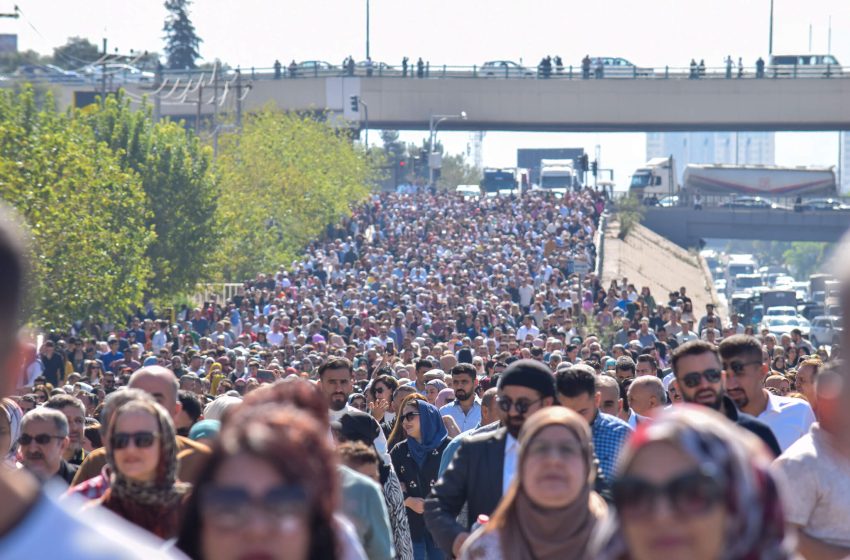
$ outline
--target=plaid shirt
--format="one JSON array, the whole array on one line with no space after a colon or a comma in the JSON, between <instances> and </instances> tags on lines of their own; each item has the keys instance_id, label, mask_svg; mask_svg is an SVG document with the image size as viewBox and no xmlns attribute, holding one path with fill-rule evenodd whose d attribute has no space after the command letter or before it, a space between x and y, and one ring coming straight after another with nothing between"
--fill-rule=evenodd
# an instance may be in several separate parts
<instances>
[{"instance_id":1,"label":"plaid shirt","mask_svg":"<svg viewBox=\"0 0 850 560\"><path fill-rule=\"evenodd\" d=\"M66 494L79 496L89 500L94 500L102 497L110 486L110 478L108 469L108 465L104 465L100 475L85 481L69 489Z\"/></svg>"},{"instance_id":2,"label":"plaid shirt","mask_svg":"<svg viewBox=\"0 0 850 560\"><path fill-rule=\"evenodd\" d=\"M596 417L591 426L594 449L604 475L609 481L614 478L616 462L621 448L632 432L632 428L627 423L616 417L598 411Z\"/></svg>"}]
</instances>

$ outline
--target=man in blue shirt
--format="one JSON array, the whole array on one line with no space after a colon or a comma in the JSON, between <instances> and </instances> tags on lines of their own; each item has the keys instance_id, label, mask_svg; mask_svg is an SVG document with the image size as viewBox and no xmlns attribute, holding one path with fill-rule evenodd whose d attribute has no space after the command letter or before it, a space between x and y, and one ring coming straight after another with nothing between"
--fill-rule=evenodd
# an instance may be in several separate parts
<instances>
[{"instance_id":1,"label":"man in blue shirt","mask_svg":"<svg viewBox=\"0 0 850 560\"><path fill-rule=\"evenodd\" d=\"M557 397L560 404L574 410L586 419L591 428L595 454L599 461L601 469L606 478L610 480L614 477L616 463L620 450L632 431L628 424L618 418L599 411L600 395L596 389L596 373L590 366L580 364L556 372Z\"/></svg>"},{"instance_id":2,"label":"man in blue shirt","mask_svg":"<svg viewBox=\"0 0 850 560\"><path fill-rule=\"evenodd\" d=\"M455 401L440 407L441 416L449 416L454 418L462 433L477 426L481 420L481 403L475 392L478 383L476 370L472 364L466 363L460 363L451 368L452 382L452 387L455 393Z\"/></svg>"}]
</instances>

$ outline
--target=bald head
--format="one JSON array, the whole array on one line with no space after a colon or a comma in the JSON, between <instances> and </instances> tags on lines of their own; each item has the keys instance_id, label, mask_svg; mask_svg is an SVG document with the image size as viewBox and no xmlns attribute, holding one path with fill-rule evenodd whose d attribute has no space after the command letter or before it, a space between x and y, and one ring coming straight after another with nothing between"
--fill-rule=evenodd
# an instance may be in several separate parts
<instances>
[{"instance_id":1,"label":"bald head","mask_svg":"<svg viewBox=\"0 0 850 560\"><path fill-rule=\"evenodd\" d=\"M173 418L178 414L181 408L178 398L179 387L177 378L172 371L161 366L148 366L140 369L133 373L128 384L128 388L139 389L151 394L158 403L166 409Z\"/></svg>"},{"instance_id":2,"label":"bald head","mask_svg":"<svg viewBox=\"0 0 850 560\"><path fill-rule=\"evenodd\" d=\"M663 382L656 377L648 376L641 376L634 379L628 389L628 397L631 408L638 414L642 416L649 416L654 408L658 408L663 406L665 402L665 393Z\"/></svg>"}]
</instances>

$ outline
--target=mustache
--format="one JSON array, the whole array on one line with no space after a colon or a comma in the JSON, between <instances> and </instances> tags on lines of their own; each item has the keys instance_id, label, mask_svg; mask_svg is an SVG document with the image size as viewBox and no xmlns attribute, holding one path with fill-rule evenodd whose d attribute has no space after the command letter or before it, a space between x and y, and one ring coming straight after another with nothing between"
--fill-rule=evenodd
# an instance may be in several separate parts
<instances>
[{"instance_id":1,"label":"mustache","mask_svg":"<svg viewBox=\"0 0 850 560\"><path fill-rule=\"evenodd\" d=\"M41 460L45 459L43 453L39 452L34 452L30 453L26 453L26 458L29 460Z\"/></svg>"}]
</instances>

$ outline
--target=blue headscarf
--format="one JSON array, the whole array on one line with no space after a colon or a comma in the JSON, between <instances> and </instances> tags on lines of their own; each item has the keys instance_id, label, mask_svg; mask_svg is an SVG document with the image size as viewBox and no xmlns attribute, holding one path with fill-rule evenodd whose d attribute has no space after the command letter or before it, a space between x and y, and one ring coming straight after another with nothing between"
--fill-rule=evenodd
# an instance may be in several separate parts
<instances>
[{"instance_id":1,"label":"blue headscarf","mask_svg":"<svg viewBox=\"0 0 850 560\"><path fill-rule=\"evenodd\" d=\"M417 400L420 416L420 431L421 443L410 436L407 439L407 445L411 456L418 465L422 466L428 454L439 447L448 436L446 429L439 411L436 407L425 401Z\"/></svg>"}]
</instances>

